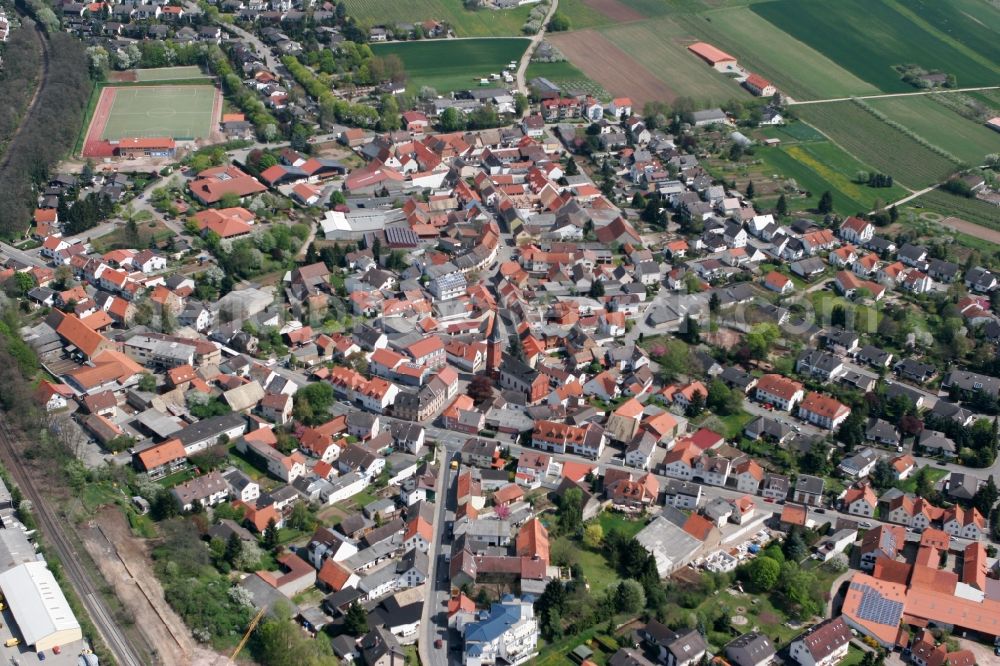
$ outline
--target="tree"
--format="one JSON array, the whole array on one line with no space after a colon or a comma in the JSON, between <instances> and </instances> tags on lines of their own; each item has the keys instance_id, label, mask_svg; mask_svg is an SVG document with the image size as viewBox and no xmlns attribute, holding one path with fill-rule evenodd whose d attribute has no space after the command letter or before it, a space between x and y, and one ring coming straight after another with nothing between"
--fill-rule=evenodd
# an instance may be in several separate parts
<instances>
[{"instance_id":1,"label":"tree","mask_svg":"<svg viewBox=\"0 0 1000 666\"><path fill-rule=\"evenodd\" d=\"M808 554L808 547L802 534L801 528L794 525L783 543L783 551L788 561L793 562L798 562L804 559Z\"/></svg>"},{"instance_id":2,"label":"tree","mask_svg":"<svg viewBox=\"0 0 1000 666\"><path fill-rule=\"evenodd\" d=\"M156 392L157 384L155 376L149 373L143 373L140 378L138 385L139 390L145 392Z\"/></svg>"},{"instance_id":3,"label":"tree","mask_svg":"<svg viewBox=\"0 0 1000 666\"><path fill-rule=\"evenodd\" d=\"M689 315L687 315L679 332L679 337L684 340L689 344L696 345L701 342L700 324L694 318Z\"/></svg>"},{"instance_id":4,"label":"tree","mask_svg":"<svg viewBox=\"0 0 1000 666\"><path fill-rule=\"evenodd\" d=\"M570 29L571 24L567 16L558 11L554 13L547 26L547 29L552 32L557 32L566 31Z\"/></svg>"},{"instance_id":5,"label":"tree","mask_svg":"<svg viewBox=\"0 0 1000 666\"><path fill-rule=\"evenodd\" d=\"M256 632L254 646L256 661L271 666L333 666L339 663L333 654L330 641L322 638L312 639L290 617L285 610L276 618L266 620Z\"/></svg>"},{"instance_id":6,"label":"tree","mask_svg":"<svg viewBox=\"0 0 1000 666\"><path fill-rule=\"evenodd\" d=\"M824 476L831 471L831 467L829 459L829 445L817 439L813 444L808 452L803 455L801 461L801 468L810 472L818 476Z\"/></svg>"},{"instance_id":7,"label":"tree","mask_svg":"<svg viewBox=\"0 0 1000 666\"><path fill-rule=\"evenodd\" d=\"M447 107L439 116L439 127L442 132L455 132L465 129L466 123L464 118L460 112L454 107Z\"/></svg>"},{"instance_id":8,"label":"tree","mask_svg":"<svg viewBox=\"0 0 1000 666\"><path fill-rule=\"evenodd\" d=\"M755 188L752 180L748 182L746 190L746 197L749 199L753 199L755 196Z\"/></svg>"},{"instance_id":9,"label":"tree","mask_svg":"<svg viewBox=\"0 0 1000 666\"><path fill-rule=\"evenodd\" d=\"M265 549L272 552L278 545L278 530L275 518L271 518L268 523L262 535L262 544Z\"/></svg>"},{"instance_id":10,"label":"tree","mask_svg":"<svg viewBox=\"0 0 1000 666\"><path fill-rule=\"evenodd\" d=\"M711 313L716 313L721 307L721 300L717 292L713 291L710 296L709 301L709 308Z\"/></svg>"},{"instance_id":11,"label":"tree","mask_svg":"<svg viewBox=\"0 0 1000 666\"><path fill-rule=\"evenodd\" d=\"M704 410L705 406L705 397L700 390L696 390L693 394L685 411L685 416L691 417L691 418L699 416Z\"/></svg>"},{"instance_id":12,"label":"tree","mask_svg":"<svg viewBox=\"0 0 1000 666\"><path fill-rule=\"evenodd\" d=\"M369 630L367 613L359 603L356 601L350 605L346 614L344 627L346 632L353 636L361 636Z\"/></svg>"},{"instance_id":13,"label":"tree","mask_svg":"<svg viewBox=\"0 0 1000 666\"><path fill-rule=\"evenodd\" d=\"M224 554L225 561L232 565L238 560L242 552L242 542L238 535L234 532L232 532L227 541Z\"/></svg>"},{"instance_id":14,"label":"tree","mask_svg":"<svg viewBox=\"0 0 1000 666\"><path fill-rule=\"evenodd\" d=\"M325 422L329 409L333 404L335 398L332 386L324 381L309 384L296 392L294 399L294 410L295 417L310 426L315 422Z\"/></svg>"},{"instance_id":15,"label":"tree","mask_svg":"<svg viewBox=\"0 0 1000 666\"><path fill-rule=\"evenodd\" d=\"M776 205L775 211L779 216L784 217L788 215L788 206L785 194L781 194L778 199Z\"/></svg>"},{"instance_id":16,"label":"tree","mask_svg":"<svg viewBox=\"0 0 1000 666\"><path fill-rule=\"evenodd\" d=\"M750 562L746 569L747 581L750 587L750 591L755 592L762 593L771 591L778 582L781 568L780 563L769 557L759 556Z\"/></svg>"},{"instance_id":17,"label":"tree","mask_svg":"<svg viewBox=\"0 0 1000 666\"><path fill-rule=\"evenodd\" d=\"M562 532L566 534L577 534L581 528L582 522L583 497L581 489L576 487L571 487L564 492L559 503L559 525Z\"/></svg>"},{"instance_id":18,"label":"tree","mask_svg":"<svg viewBox=\"0 0 1000 666\"><path fill-rule=\"evenodd\" d=\"M624 580L620 582L615 591L615 607L619 612L632 614L637 612L645 606L645 594L642 586L637 580Z\"/></svg>"},{"instance_id":19,"label":"tree","mask_svg":"<svg viewBox=\"0 0 1000 666\"><path fill-rule=\"evenodd\" d=\"M664 382L671 382L677 379L679 376L687 374L690 370L689 346L680 340L668 340L665 344L662 354L656 359L660 367L660 375Z\"/></svg>"},{"instance_id":20,"label":"tree","mask_svg":"<svg viewBox=\"0 0 1000 666\"><path fill-rule=\"evenodd\" d=\"M709 383L708 390L707 406L715 413L720 416L727 416L738 413L742 407L742 392L730 389L720 378L715 378Z\"/></svg>"},{"instance_id":21,"label":"tree","mask_svg":"<svg viewBox=\"0 0 1000 666\"><path fill-rule=\"evenodd\" d=\"M520 92L519 92L514 95L515 109L515 113L519 116L523 116L529 108L529 101L526 95Z\"/></svg>"},{"instance_id":22,"label":"tree","mask_svg":"<svg viewBox=\"0 0 1000 666\"><path fill-rule=\"evenodd\" d=\"M176 516L179 512L179 507L173 495L170 491L163 489L156 494L151 504L150 513L154 520L165 520Z\"/></svg>"},{"instance_id":23,"label":"tree","mask_svg":"<svg viewBox=\"0 0 1000 666\"><path fill-rule=\"evenodd\" d=\"M823 192L818 203L817 209L820 214L830 214L833 210L833 197L831 192L828 190Z\"/></svg>"},{"instance_id":24,"label":"tree","mask_svg":"<svg viewBox=\"0 0 1000 666\"><path fill-rule=\"evenodd\" d=\"M845 444L846 450L850 451L855 447L862 444L865 440L865 423L867 415L863 409L853 409L850 414L841 424L836 433L837 440Z\"/></svg>"},{"instance_id":25,"label":"tree","mask_svg":"<svg viewBox=\"0 0 1000 666\"><path fill-rule=\"evenodd\" d=\"M489 376L485 375L477 375L469 382L467 389L467 395L473 399L476 404L482 404L493 397L493 383Z\"/></svg>"},{"instance_id":26,"label":"tree","mask_svg":"<svg viewBox=\"0 0 1000 666\"><path fill-rule=\"evenodd\" d=\"M595 522L587 525L584 530L583 541L586 546L594 550L599 549L603 542L604 536L603 528L600 524Z\"/></svg>"},{"instance_id":27,"label":"tree","mask_svg":"<svg viewBox=\"0 0 1000 666\"><path fill-rule=\"evenodd\" d=\"M605 294L605 288L604 283L600 280L595 279L591 284L588 294L591 298L602 298Z\"/></svg>"},{"instance_id":28,"label":"tree","mask_svg":"<svg viewBox=\"0 0 1000 666\"><path fill-rule=\"evenodd\" d=\"M567 176L574 176L579 174L579 170L577 165L575 161L572 157L567 158L566 167L563 173Z\"/></svg>"},{"instance_id":29,"label":"tree","mask_svg":"<svg viewBox=\"0 0 1000 666\"><path fill-rule=\"evenodd\" d=\"M750 355L755 359L763 359L767 358L768 353L780 336L780 332L776 325L768 322L764 322L753 326L747 335L746 340Z\"/></svg>"},{"instance_id":30,"label":"tree","mask_svg":"<svg viewBox=\"0 0 1000 666\"><path fill-rule=\"evenodd\" d=\"M894 470L886 458L879 458L869 477L874 487L878 490L884 490L892 487L896 480L896 476Z\"/></svg>"},{"instance_id":31,"label":"tree","mask_svg":"<svg viewBox=\"0 0 1000 666\"><path fill-rule=\"evenodd\" d=\"M973 498L973 506L984 516L989 516L1000 495L992 474L987 478L987 482L978 489Z\"/></svg>"}]
</instances>

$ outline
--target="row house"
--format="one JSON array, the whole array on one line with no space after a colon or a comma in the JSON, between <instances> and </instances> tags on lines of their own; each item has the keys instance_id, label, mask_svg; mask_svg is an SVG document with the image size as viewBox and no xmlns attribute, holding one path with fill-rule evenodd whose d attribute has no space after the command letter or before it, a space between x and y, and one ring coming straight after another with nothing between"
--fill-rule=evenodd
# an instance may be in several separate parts
<instances>
[{"instance_id":1,"label":"row house","mask_svg":"<svg viewBox=\"0 0 1000 666\"><path fill-rule=\"evenodd\" d=\"M805 397L799 407L798 416L810 423L829 430L835 430L851 414L851 409L834 398L810 391Z\"/></svg>"},{"instance_id":2,"label":"row house","mask_svg":"<svg viewBox=\"0 0 1000 666\"><path fill-rule=\"evenodd\" d=\"M801 401L804 395L804 388L802 384L777 374L766 374L759 379L755 388L755 397L758 401L772 405L776 408L785 411L790 411L797 402Z\"/></svg>"},{"instance_id":3,"label":"row house","mask_svg":"<svg viewBox=\"0 0 1000 666\"><path fill-rule=\"evenodd\" d=\"M598 425L591 423L584 427L573 426L546 420L542 420L537 422L532 433L532 447L558 454L572 453L596 459L600 457L605 444L605 435L603 429Z\"/></svg>"}]
</instances>

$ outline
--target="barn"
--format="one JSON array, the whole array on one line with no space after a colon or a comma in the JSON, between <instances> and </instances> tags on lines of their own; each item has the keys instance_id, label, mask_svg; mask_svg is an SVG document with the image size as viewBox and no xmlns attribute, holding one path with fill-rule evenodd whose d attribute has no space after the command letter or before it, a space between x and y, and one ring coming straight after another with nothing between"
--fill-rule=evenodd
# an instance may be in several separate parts
<instances>
[{"instance_id":1,"label":"barn","mask_svg":"<svg viewBox=\"0 0 1000 666\"><path fill-rule=\"evenodd\" d=\"M716 47L704 42L697 42L687 46L688 50L695 54L716 69L722 71L736 67L737 63L736 58L721 50Z\"/></svg>"},{"instance_id":2,"label":"barn","mask_svg":"<svg viewBox=\"0 0 1000 666\"><path fill-rule=\"evenodd\" d=\"M35 561L20 564L0 574L0 589L5 597L25 643L40 652L82 640L81 627L53 575L44 562Z\"/></svg>"}]
</instances>

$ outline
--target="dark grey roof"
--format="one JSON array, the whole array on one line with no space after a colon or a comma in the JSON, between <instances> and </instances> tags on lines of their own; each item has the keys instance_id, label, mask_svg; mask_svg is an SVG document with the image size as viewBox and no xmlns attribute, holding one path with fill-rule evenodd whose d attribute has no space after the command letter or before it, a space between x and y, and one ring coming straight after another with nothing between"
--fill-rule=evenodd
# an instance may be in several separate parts
<instances>
[{"instance_id":1,"label":"dark grey roof","mask_svg":"<svg viewBox=\"0 0 1000 666\"><path fill-rule=\"evenodd\" d=\"M800 475L797 480L795 487L796 492L803 492L816 495L822 495L825 484L825 479L810 475Z\"/></svg>"}]
</instances>

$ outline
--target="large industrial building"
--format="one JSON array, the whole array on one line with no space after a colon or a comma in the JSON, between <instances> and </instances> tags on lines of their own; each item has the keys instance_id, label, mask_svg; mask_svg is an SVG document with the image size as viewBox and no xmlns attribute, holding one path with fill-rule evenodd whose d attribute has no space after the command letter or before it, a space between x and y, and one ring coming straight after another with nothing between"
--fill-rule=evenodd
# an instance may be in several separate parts
<instances>
[{"instance_id":1,"label":"large industrial building","mask_svg":"<svg viewBox=\"0 0 1000 666\"><path fill-rule=\"evenodd\" d=\"M64 646L83 639L81 627L53 575L44 562L34 561L20 564L0 574L0 587L18 627L23 641L39 652L45 651L57 646Z\"/></svg>"}]
</instances>

